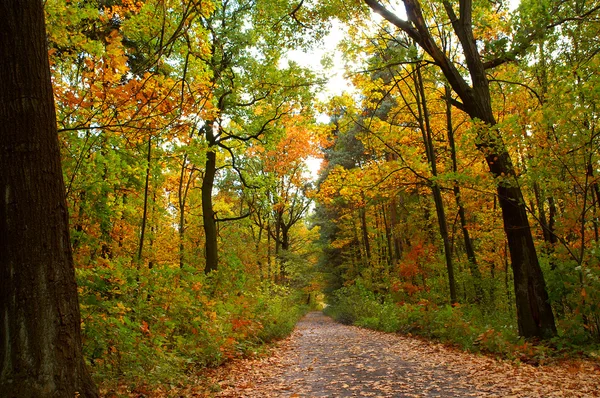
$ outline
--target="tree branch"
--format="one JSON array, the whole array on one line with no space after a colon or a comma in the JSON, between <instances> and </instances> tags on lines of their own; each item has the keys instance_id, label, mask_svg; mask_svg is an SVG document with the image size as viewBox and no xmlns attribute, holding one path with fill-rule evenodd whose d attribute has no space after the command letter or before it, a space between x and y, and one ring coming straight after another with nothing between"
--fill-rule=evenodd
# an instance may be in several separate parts
<instances>
[{"instance_id":1,"label":"tree branch","mask_svg":"<svg viewBox=\"0 0 600 398\"><path fill-rule=\"evenodd\" d=\"M234 217L229 217L221 218L215 217L215 221L220 222L237 221L248 217L253 213L249 212L245 214L240 216Z\"/></svg>"}]
</instances>

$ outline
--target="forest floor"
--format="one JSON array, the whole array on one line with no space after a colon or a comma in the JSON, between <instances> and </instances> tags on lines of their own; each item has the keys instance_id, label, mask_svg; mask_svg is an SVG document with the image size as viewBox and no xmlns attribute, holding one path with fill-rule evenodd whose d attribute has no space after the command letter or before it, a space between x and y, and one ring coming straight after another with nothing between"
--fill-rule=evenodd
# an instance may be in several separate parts
<instances>
[{"instance_id":1,"label":"forest floor","mask_svg":"<svg viewBox=\"0 0 600 398\"><path fill-rule=\"evenodd\" d=\"M267 357L237 360L203 374L196 386L185 386L165 393L169 396L256 397L523 397L600 397L600 363L580 360L563 361L541 366L535 366L513 361L500 360L487 356L469 353L430 341L339 324L319 312L311 312L299 323L291 336L275 345Z\"/></svg>"}]
</instances>

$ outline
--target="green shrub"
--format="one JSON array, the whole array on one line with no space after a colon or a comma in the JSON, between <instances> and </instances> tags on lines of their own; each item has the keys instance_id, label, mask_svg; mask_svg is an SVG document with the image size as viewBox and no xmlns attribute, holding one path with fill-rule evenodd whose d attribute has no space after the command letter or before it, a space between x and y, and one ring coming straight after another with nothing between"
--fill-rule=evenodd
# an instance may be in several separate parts
<instances>
[{"instance_id":1,"label":"green shrub","mask_svg":"<svg viewBox=\"0 0 600 398\"><path fill-rule=\"evenodd\" d=\"M297 305L301 298L299 293L294 293L288 288L277 285L263 285L261 297L255 310L256 313L260 314L260 321L262 325L262 330L258 333L258 337L264 342L270 342L270 341L283 338L290 334L298 320L308 311L308 307Z\"/></svg>"},{"instance_id":2,"label":"green shrub","mask_svg":"<svg viewBox=\"0 0 600 398\"><path fill-rule=\"evenodd\" d=\"M345 324L356 324L360 319L367 318L379 318L379 303L376 301L374 293L365 288L359 280L356 284L344 287L336 291L332 304L325 309L325 313L331 316L338 321Z\"/></svg>"},{"instance_id":3,"label":"green shrub","mask_svg":"<svg viewBox=\"0 0 600 398\"><path fill-rule=\"evenodd\" d=\"M83 326L84 353L94 376L101 385L109 388L111 383L148 384L170 382L197 368L217 365L229 359L255 351L261 344L287 336L297 321L306 311L306 307L299 305L302 295L291 289L250 280L245 276L243 267L235 263L208 277L202 272L194 269L156 265L151 269L137 269L126 261L121 263L115 260L98 264L94 267L77 270Z\"/></svg>"},{"instance_id":4,"label":"green shrub","mask_svg":"<svg viewBox=\"0 0 600 398\"><path fill-rule=\"evenodd\" d=\"M545 361L549 356L557 354L550 347L573 351L575 347L567 343L573 339L556 338L549 344L533 344L518 337L516 322L512 313L489 312L484 306L473 305L438 306L424 299L416 303L395 304L391 297L378 297L366 289L359 283L338 289L325 312L338 321L372 329L390 332L410 333L452 344L470 351L492 353L506 358L517 359L527 358L538 362Z\"/></svg>"}]
</instances>

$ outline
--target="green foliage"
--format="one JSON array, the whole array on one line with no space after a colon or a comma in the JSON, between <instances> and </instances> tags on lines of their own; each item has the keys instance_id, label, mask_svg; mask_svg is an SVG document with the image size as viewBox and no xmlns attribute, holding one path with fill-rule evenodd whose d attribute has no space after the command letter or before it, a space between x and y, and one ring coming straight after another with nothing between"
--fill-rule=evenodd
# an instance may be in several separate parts
<instances>
[{"instance_id":1,"label":"green foliage","mask_svg":"<svg viewBox=\"0 0 600 398\"><path fill-rule=\"evenodd\" d=\"M257 336L262 342L269 342L274 340L283 338L290 334L298 320L307 312L308 307L295 304L301 301L302 295L300 292L291 290L282 286L273 284L264 284L261 290L255 309L262 327Z\"/></svg>"},{"instance_id":2,"label":"green foliage","mask_svg":"<svg viewBox=\"0 0 600 398\"><path fill-rule=\"evenodd\" d=\"M130 264L116 261L104 262L93 267L78 269L83 325L84 351L95 378L106 386L123 381L131 383L154 383L170 381L201 367L218 365L229 359L255 352L261 344L287 336L306 309L296 304L300 301L300 293L268 283L259 286L244 276L243 268L232 259L228 267L208 277L195 269L164 266L137 269Z\"/></svg>"},{"instance_id":3,"label":"green foliage","mask_svg":"<svg viewBox=\"0 0 600 398\"><path fill-rule=\"evenodd\" d=\"M579 266L573 261L554 262L553 270L549 264L545 264L549 294L550 299L559 318L559 326L564 331L563 335L568 336L569 344L582 345L600 342L600 309L598 305L600 301L600 268L587 266Z\"/></svg>"},{"instance_id":4,"label":"green foliage","mask_svg":"<svg viewBox=\"0 0 600 398\"><path fill-rule=\"evenodd\" d=\"M356 324L367 319L373 319L365 322L371 323L377 318L378 312L378 304L375 300L374 294L363 286L362 282L358 281L355 285L342 287L335 292L333 302L325 309L325 313L340 322L347 324Z\"/></svg>"},{"instance_id":5,"label":"green foliage","mask_svg":"<svg viewBox=\"0 0 600 398\"><path fill-rule=\"evenodd\" d=\"M513 315L497 311L491 312L482 310L483 306L473 305L439 306L424 299L416 303L397 303L389 296L378 296L365 288L359 280L358 283L338 289L324 312L338 321L345 323L387 332L394 332L421 336L458 346L469 351L490 353L504 358L520 360L537 363L545 361L554 356L571 355L588 352L591 356L598 347L590 344L585 339L583 346L577 343L582 343L578 338L581 332L571 335L576 325L562 325L562 336L541 344L519 338Z\"/></svg>"}]
</instances>

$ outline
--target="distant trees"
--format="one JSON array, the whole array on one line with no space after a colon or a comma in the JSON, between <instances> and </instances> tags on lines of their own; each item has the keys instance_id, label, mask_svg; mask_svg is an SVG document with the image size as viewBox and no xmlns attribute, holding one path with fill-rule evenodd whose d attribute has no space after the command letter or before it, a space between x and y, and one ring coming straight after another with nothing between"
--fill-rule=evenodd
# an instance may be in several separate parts
<instances>
[{"instance_id":1,"label":"distant trees","mask_svg":"<svg viewBox=\"0 0 600 398\"><path fill-rule=\"evenodd\" d=\"M441 294L448 300L498 306L501 299L515 306L520 336L544 338L556 335L554 312L574 321L579 311L591 311L589 300L575 297L597 290L596 284L577 270L581 259L589 258L583 267L596 276L598 267L590 266L596 245L594 169L584 165L597 155L585 151L594 140L595 125L578 111L593 109L582 104L596 99L594 95L575 96L566 101L565 92L549 81L547 73L563 77L581 89L584 79L568 79L566 69L584 71L596 64L597 56L588 53L585 63L577 55L594 21L577 16L598 14L598 4L575 7L558 2L541 7L527 1L511 14L503 4L405 0L406 17L391 3L367 0L363 3L384 18L380 25L358 18L352 22L353 42L343 45L349 60L363 60L350 74L358 95L335 98L330 105L332 145L325 156L329 163L320 179L318 209L329 250L336 255L333 272L346 284L357 280L373 291L400 301L422 298L439 302ZM357 139L365 148L350 161L340 162L349 139ZM577 136L580 145L573 144L573 136L559 127L576 115L581 115ZM578 322L582 330L597 330L597 322L584 315ZM561 188L561 207L557 205L555 178L571 181ZM570 112L551 111L555 105L569 102ZM570 272L556 273L557 264L571 264ZM569 279L570 294L558 285ZM443 275L447 282L442 294L439 278ZM442 273L438 259L443 255L446 266ZM586 90L596 83L586 78ZM505 292L504 299L498 296L500 285ZM569 62L579 59L577 68ZM580 92L572 87L568 93Z\"/></svg>"},{"instance_id":2,"label":"distant trees","mask_svg":"<svg viewBox=\"0 0 600 398\"><path fill-rule=\"evenodd\" d=\"M404 1L408 17L407 21L400 19L376 1L364 0L369 6L404 32L428 54L441 71L461 102L456 104L473 119L484 123L478 132L478 147L483 153L491 173L495 176L513 180L499 183L497 187L499 203L502 210L505 231L511 256L520 333L525 336L549 337L556 334L553 314L549 303L545 283L536 252L522 192L515 179L517 175L511 158L494 115L488 77L486 70L508 61L508 58L485 60L479 52L473 30L473 3L469 0L460 1L458 15L449 2L443 3L452 32L442 32L437 40L445 43L452 34L457 36L471 82L466 81L459 71L459 66L453 61L449 52L456 50L448 45L442 47L436 42L435 33L429 29L421 3L417 0L408 0ZM438 13L437 18L443 17Z\"/></svg>"}]
</instances>

